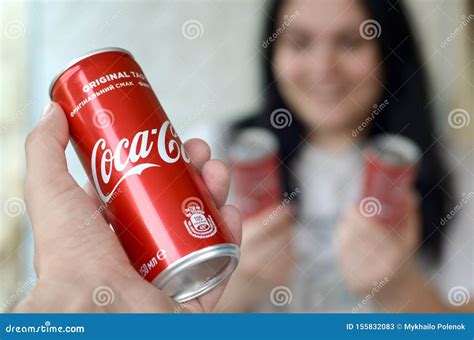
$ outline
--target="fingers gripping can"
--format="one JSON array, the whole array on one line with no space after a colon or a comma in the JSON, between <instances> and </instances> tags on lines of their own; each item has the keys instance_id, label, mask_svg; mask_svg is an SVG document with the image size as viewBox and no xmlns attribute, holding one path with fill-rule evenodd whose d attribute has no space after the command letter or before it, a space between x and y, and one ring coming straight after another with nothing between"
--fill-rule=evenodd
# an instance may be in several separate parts
<instances>
[{"instance_id":1,"label":"fingers gripping can","mask_svg":"<svg viewBox=\"0 0 474 340\"><path fill-rule=\"evenodd\" d=\"M237 265L239 257L239 249L229 230L220 217L212 198L201 178L192 165L185 149L140 67L128 51L116 47L93 51L74 61L53 80L50 89L51 99L59 104L67 115L72 143L100 199L106 207L106 215L134 267L144 277L177 301L182 302L198 297L215 287L231 274Z\"/></svg>"},{"instance_id":2,"label":"fingers gripping can","mask_svg":"<svg viewBox=\"0 0 474 340\"><path fill-rule=\"evenodd\" d=\"M236 137L229 150L229 160L231 165L234 189L236 198L236 203L244 219L245 218L253 217L265 209L277 204L281 201L283 196L282 192L281 177L279 154L279 146L277 138L270 132L266 129L253 127L242 130Z\"/></svg>"},{"instance_id":3,"label":"fingers gripping can","mask_svg":"<svg viewBox=\"0 0 474 340\"><path fill-rule=\"evenodd\" d=\"M373 209L370 211L365 211L387 225L394 227L401 223L405 215L406 210L405 203L406 194L414 185L418 169L418 163L421 153L417 145L412 141L406 137L394 135L382 135L376 137L364 150L364 155L366 162L365 172L363 182L363 200L361 204L362 209L367 208L364 210Z\"/></svg>"}]
</instances>

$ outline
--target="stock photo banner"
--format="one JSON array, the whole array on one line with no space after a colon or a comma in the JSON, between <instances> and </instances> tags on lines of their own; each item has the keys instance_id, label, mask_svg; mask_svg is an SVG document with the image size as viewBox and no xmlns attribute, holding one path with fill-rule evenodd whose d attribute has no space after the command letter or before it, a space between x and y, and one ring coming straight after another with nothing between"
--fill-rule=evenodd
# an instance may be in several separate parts
<instances>
[{"instance_id":1,"label":"stock photo banner","mask_svg":"<svg viewBox=\"0 0 474 340\"><path fill-rule=\"evenodd\" d=\"M473 339L474 315L462 314L453 315L413 314L297 314L293 315L273 314L248 315L240 314L179 315L173 314L152 315L148 314L36 314L32 315L11 315L0 317L0 339L27 339L64 337L70 339L217 339L378 339L448 339L469 340Z\"/></svg>"}]
</instances>

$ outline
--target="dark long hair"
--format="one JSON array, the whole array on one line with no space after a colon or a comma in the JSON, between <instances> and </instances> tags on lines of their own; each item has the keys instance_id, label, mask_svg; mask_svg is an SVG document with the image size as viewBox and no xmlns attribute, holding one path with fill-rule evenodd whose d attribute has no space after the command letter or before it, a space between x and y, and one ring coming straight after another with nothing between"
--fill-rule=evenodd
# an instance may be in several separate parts
<instances>
[{"instance_id":1,"label":"dark long hair","mask_svg":"<svg viewBox=\"0 0 474 340\"><path fill-rule=\"evenodd\" d=\"M368 137L369 139L380 133L391 133L400 134L413 140L423 152L416 188L422 198L421 206L422 222L422 250L435 261L439 258L442 235L448 224L439 223L452 206L452 188L449 173L441 160L432 118L432 110L428 101L426 76L419 51L407 18L406 11L399 1L379 0L362 0L370 16L380 24L381 34L378 39L384 70L384 84L385 92L382 98L388 99L390 103L381 113L375 116ZM274 44L270 44L261 49L263 57L262 61L264 102L263 109L257 114L236 123L233 127L233 134L245 127L256 126L265 128L273 132L279 138L284 186L289 193L296 186L291 170L291 164L304 142L307 130L294 114L292 124L284 129L275 129L270 122L270 115L274 110L288 107L278 90L271 64L274 54ZM284 1L270 1L263 34L263 42L277 31L277 23Z\"/></svg>"}]
</instances>

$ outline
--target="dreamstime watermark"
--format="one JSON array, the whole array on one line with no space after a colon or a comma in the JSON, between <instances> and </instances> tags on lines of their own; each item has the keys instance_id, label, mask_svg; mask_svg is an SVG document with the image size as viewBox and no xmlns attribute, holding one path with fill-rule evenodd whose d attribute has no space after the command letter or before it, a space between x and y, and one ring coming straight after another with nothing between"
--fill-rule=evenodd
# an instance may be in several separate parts
<instances>
[{"instance_id":1,"label":"dreamstime watermark","mask_svg":"<svg viewBox=\"0 0 474 340\"><path fill-rule=\"evenodd\" d=\"M18 282L17 284L17 288L7 299L2 305L2 310L5 311L10 308L13 304L27 292L29 291L36 281L36 278L32 276L23 282Z\"/></svg>"},{"instance_id":2,"label":"dreamstime watermark","mask_svg":"<svg viewBox=\"0 0 474 340\"><path fill-rule=\"evenodd\" d=\"M279 108L272 111L272 112L270 116L270 122L273 127L277 129L282 129L288 127L292 124L293 118L291 112L288 110L283 108Z\"/></svg>"},{"instance_id":3,"label":"dreamstime watermark","mask_svg":"<svg viewBox=\"0 0 474 340\"><path fill-rule=\"evenodd\" d=\"M12 20L8 22L7 22L4 27L4 34L7 39L18 39L22 38L25 34L26 31L24 23L20 20Z\"/></svg>"},{"instance_id":4,"label":"dreamstime watermark","mask_svg":"<svg viewBox=\"0 0 474 340\"><path fill-rule=\"evenodd\" d=\"M441 41L440 46L443 49L448 46L448 44L454 40L457 36L457 35L461 33L466 26L474 19L474 14L470 14L469 16L464 15L460 18L462 19L460 24L456 27L454 31L449 34L446 38Z\"/></svg>"},{"instance_id":5,"label":"dreamstime watermark","mask_svg":"<svg viewBox=\"0 0 474 340\"><path fill-rule=\"evenodd\" d=\"M180 313L185 310L185 308L189 303L191 301L184 301L186 302L179 303L179 305L174 308L173 313L177 314ZM199 290L207 285L211 278L212 277L208 277L203 281L201 282L197 289L198 292Z\"/></svg>"},{"instance_id":6,"label":"dreamstime watermark","mask_svg":"<svg viewBox=\"0 0 474 340\"><path fill-rule=\"evenodd\" d=\"M372 40L380 37L382 31L380 23L378 21L371 19L363 21L359 27L359 33L362 38L366 40Z\"/></svg>"},{"instance_id":7,"label":"dreamstime watermark","mask_svg":"<svg viewBox=\"0 0 474 340\"><path fill-rule=\"evenodd\" d=\"M388 277L385 277L382 281L373 283L373 287L367 295L363 298L361 302L357 304L358 305L352 308L352 313L357 313L364 309L364 308L375 295L386 285L389 281Z\"/></svg>"},{"instance_id":8,"label":"dreamstime watermark","mask_svg":"<svg viewBox=\"0 0 474 340\"><path fill-rule=\"evenodd\" d=\"M23 105L23 107L12 115L11 116L7 117L6 121L0 126L0 135L2 135L6 133L15 123L15 122L19 120L25 116L25 114L30 107L32 103L31 101Z\"/></svg>"},{"instance_id":9,"label":"dreamstime watermark","mask_svg":"<svg viewBox=\"0 0 474 340\"><path fill-rule=\"evenodd\" d=\"M121 13L121 10L117 10L113 15L107 18L104 18L104 20L101 20L101 26L97 29L94 30L94 33L86 43L85 46L88 46L83 50L89 50L91 46L95 46L97 43L99 37L104 36L107 31L109 31L113 24L119 17Z\"/></svg>"},{"instance_id":10,"label":"dreamstime watermark","mask_svg":"<svg viewBox=\"0 0 474 340\"><path fill-rule=\"evenodd\" d=\"M448 123L450 127L456 129L460 129L469 126L470 122L470 115L466 110L459 108L457 108L453 110L448 114Z\"/></svg>"},{"instance_id":11,"label":"dreamstime watermark","mask_svg":"<svg viewBox=\"0 0 474 340\"><path fill-rule=\"evenodd\" d=\"M22 198L16 197L11 197L6 200L3 205L3 209L6 215L10 217L18 217L24 214L26 210L26 206L25 202Z\"/></svg>"},{"instance_id":12,"label":"dreamstime watermark","mask_svg":"<svg viewBox=\"0 0 474 340\"><path fill-rule=\"evenodd\" d=\"M115 300L115 296L114 292L111 287L107 286L103 285L105 286L99 286L95 288L92 294L92 300L96 305L101 307L112 304Z\"/></svg>"},{"instance_id":13,"label":"dreamstime watermark","mask_svg":"<svg viewBox=\"0 0 474 340\"><path fill-rule=\"evenodd\" d=\"M297 195L301 192L299 188L295 188L292 192L288 194L286 191L284 194L284 198L281 202L268 216L264 218L262 222L265 225L269 225L267 224L276 217L285 207L291 203L291 201L295 199Z\"/></svg>"},{"instance_id":14,"label":"dreamstime watermark","mask_svg":"<svg viewBox=\"0 0 474 340\"><path fill-rule=\"evenodd\" d=\"M201 22L195 19L190 19L183 23L182 28L182 34L186 39L190 40L194 40L202 37L204 32L204 28Z\"/></svg>"},{"instance_id":15,"label":"dreamstime watermark","mask_svg":"<svg viewBox=\"0 0 474 340\"><path fill-rule=\"evenodd\" d=\"M44 324L36 325L25 325L17 326L10 324L5 327L5 332L8 333L85 333L85 327L83 326L70 325L64 326L58 326L52 325L50 321L45 321Z\"/></svg>"},{"instance_id":16,"label":"dreamstime watermark","mask_svg":"<svg viewBox=\"0 0 474 340\"><path fill-rule=\"evenodd\" d=\"M291 304L293 297L291 290L288 287L284 286L278 286L273 288L270 294L270 299L273 305L280 307L282 306Z\"/></svg>"},{"instance_id":17,"label":"dreamstime watermark","mask_svg":"<svg viewBox=\"0 0 474 340\"><path fill-rule=\"evenodd\" d=\"M444 217L440 220L440 225L443 226L447 224L449 220L451 220L458 212L462 210L467 203L474 197L474 192L470 192L468 193L463 193L462 195L463 197L457 205Z\"/></svg>"},{"instance_id":18,"label":"dreamstime watermark","mask_svg":"<svg viewBox=\"0 0 474 340\"><path fill-rule=\"evenodd\" d=\"M206 102L201 105L195 110L190 114L186 116L186 120L184 122L177 126L176 130L181 131L187 128L199 118L208 109L212 102L209 98Z\"/></svg>"},{"instance_id":19,"label":"dreamstime watermark","mask_svg":"<svg viewBox=\"0 0 474 340\"><path fill-rule=\"evenodd\" d=\"M111 197L110 200L105 203L101 204L97 210L95 210L93 214L86 218L83 225L88 226L90 226L97 217L102 216L102 214L111 203L123 192L121 188L119 187L118 187Z\"/></svg>"},{"instance_id":20,"label":"dreamstime watermark","mask_svg":"<svg viewBox=\"0 0 474 340\"><path fill-rule=\"evenodd\" d=\"M176 314L178 314L184 311L186 307L189 303L189 301L184 301L186 302L179 303L178 306L177 306L173 309L173 313Z\"/></svg>"},{"instance_id":21,"label":"dreamstime watermark","mask_svg":"<svg viewBox=\"0 0 474 340\"><path fill-rule=\"evenodd\" d=\"M299 11L295 11L293 14L289 15L284 15L284 21L275 31L272 35L262 42L262 47L265 49L269 47L277 38L280 34L281 34L291 25L295 22L296 18L300 15Z\"/></svg>"},{"instance_id":22,"label":"dreamstime watermark","mask_svg":"<svg viewBox=\"0 0 474 340\"><path fill-rule=\"evenodd\" d=\"M470 294L467 288L463 286L456 286L451 288L448 294L448 300L450 304L456 307L460 307L460 306L468 304L470 300Z\"/></svg>"},{"instance_id":23,"label":"dreamstime watermark","mask_svg":"<svg viewBox=\"0 0 474 340\"><path fill-rule=\"evenodd\" d=\"M382 209L381 203L377 198L373 197L365 197L360 201L359 206L359 210L362 215L366 217L373 217L380 214Z\"/></svg>"},{"instance_id":24,"label":"dreamstime watermark","mask_svg":"<svg viewBox=\"0 0 474 340\"><path fill-rule=\"evenodd\" d=\"M373 109L371 112L361 124L359 124L357 128L353 129L351 134L354 138L366 128L375 118L377 116L391 103L386 99L382 103L378 104L373 104Z\"/></svg>"},{"instance_id":25,"label":"dreamstime watermark","mask_svg":"<svg viewBox=\"0 0 474 340\"><path fill-rule=\"evenodd\" d=\"M105 129L112 126L115 120L115 116L114 116L113 112L107 109L103 109L94 113L92 116L93 125L99 129Z\"/></svg>"}]
</instances>

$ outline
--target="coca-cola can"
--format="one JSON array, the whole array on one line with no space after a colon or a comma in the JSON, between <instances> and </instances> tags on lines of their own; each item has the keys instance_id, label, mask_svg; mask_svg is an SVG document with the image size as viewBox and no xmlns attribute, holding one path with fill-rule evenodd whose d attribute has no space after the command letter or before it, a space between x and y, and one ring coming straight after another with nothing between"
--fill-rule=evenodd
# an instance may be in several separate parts
<instances>
[{"instance_id":1,"label":"coca-cola can","mask_svg":"<svg viewBox=\"0 0 474 340\"><path fill-rule=\"evenodd\" d=\"M61 106L67 115L71 141L106 210L106 218L113 228L132 264L143 277L177 301L182 302L198 297L212 289L228 277L236 268L239 258L239 248L228 228L221 218L211 196L200 175L196 172L184 147L139 65L128 51L118 48L106 48L93 51L73 61L51 82L50 97Z\"/></svg>"},{"instance_id":2,"label":"coca-cola can","mask_svg":"<svg viewBox=\"0 0 474 340\"><path fill-rule=\"evenodd\" d=\"M408 138L402 136L389 134L377 136L364 148L365 166L365 172L363 178L363 186L362 199L360 205L361 211L364 215L373 216L384 224L391 227L395 227L402 222L406 214L406 195L414 185L418 170L418 161L421 156L420 150L416 144Z\"/></svg>"},{"instance_id":3,"label":"coca-cola can","mask_svg":"<svg viewBox=\"0 0 474 340\"><path fill-rule=\"evenodd\" d=\"M278 203L282 198L281 176L279 154L279 144L277 139L272 133L267 130L262 128L253 127L244 129L237 134L229 149L229 159L236 202L243 218L253 217L262 211Z\"/></svg>"}]
</instances>

